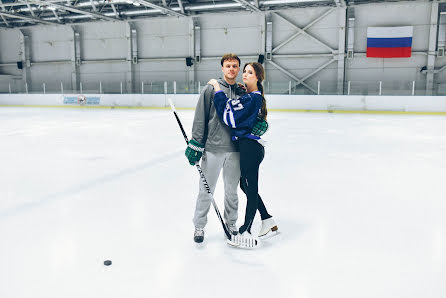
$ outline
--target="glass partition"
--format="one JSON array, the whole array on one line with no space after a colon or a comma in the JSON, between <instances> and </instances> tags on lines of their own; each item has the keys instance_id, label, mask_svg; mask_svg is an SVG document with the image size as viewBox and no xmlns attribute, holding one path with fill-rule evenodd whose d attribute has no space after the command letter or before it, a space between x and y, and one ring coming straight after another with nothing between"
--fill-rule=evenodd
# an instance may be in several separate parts
<instances>
[{"instance_id":1,"label":"glass partition","mask_svg":"<svg viewBox=\"0 0 446 298\"><path fill-rule=\"evenodd\" d=\"M206 85L207 81L198 82L174 81L135 81L133 88L125 81L113 82L107 81L83 80L80 82L78 90L73 90L71 83L54 82L45 82L31 85L32 87L26 85L20 80L15 80L0 79L0 93L63 94L76 93L89 94L87 93L120 94L199 94ZM423 81L353 81L345 81L342 89L344 95L401 96L426 95L426 83ZM332 81L324 80L320 81L310 80L303 82L293 81L265 81L263 85L266 94L301 95L338 95L338 86L336 81ZM437 83L434 87L433 95L446 95L446 83Z\"/></svg>"}]
</instances>

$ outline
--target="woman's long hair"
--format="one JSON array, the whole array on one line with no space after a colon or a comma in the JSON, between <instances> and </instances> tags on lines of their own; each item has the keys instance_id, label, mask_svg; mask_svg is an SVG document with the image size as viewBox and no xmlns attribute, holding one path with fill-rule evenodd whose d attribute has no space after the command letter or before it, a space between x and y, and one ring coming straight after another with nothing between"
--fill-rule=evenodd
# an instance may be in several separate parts
<instances>
[{"instance_id":1,"label":"woman's long hair","mask_svg":"<svg viewBox=\"0 0 446 298\"><path fill-rule=\"evenodd\" d=\"M266 120L267 116L266 100L264 96L264 91L262 83L265 77L265 71L261 63L255 62L250 62L245 64L243 68L243 72L244 72L247 65L249 65L254 69L257 79L257 85L258 89L261 93L263 99L262 103L261 112L261 117Z\"/></svg>"}]
</instances>

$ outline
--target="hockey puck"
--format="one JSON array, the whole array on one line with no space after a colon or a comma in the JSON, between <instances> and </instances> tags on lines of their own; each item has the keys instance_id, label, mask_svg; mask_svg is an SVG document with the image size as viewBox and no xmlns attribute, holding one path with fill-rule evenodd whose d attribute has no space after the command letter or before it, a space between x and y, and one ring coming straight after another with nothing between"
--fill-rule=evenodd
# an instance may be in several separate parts
<instances>
[{"instance_id":1,"label":"hockey puck","mask_svg":"<svg viewBox=\"0 0 446 298\"><path fill-rule=\"evenodd\" d=\"M104 263L105 266L110 266L112 263L112 261L110 260L105 260Z\"/></svg>"}]
</instances>

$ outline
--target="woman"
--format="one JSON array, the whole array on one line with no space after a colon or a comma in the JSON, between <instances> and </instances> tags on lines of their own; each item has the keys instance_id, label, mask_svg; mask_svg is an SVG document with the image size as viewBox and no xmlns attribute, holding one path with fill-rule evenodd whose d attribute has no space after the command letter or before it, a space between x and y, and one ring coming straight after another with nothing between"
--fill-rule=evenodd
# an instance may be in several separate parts
<instances>
[{"instance_id":1,"label":"woman","mask_svg":"<svg viewBox=\"0 0 446 298\"><path fill-rule=\"evenodd\" d=\"M258 117L265 120L267 116L266 101L264 97L262 82L265 76L264 67L259 63L256 62L246 63L243 69L243 82L245 83L248 94L245 95L238 99L228 99L214 78L207 83L213 86L215 91L214 100L216 111L225 124L232 128L231 133L233 141L237 141L240 149L240 162L241 176L240 185L242 190L247 196L247 202L244 223L239 229L240 235L236 236L242 238L252 238L251 233L251 228L256 211L259 210L262 221L262 227L258 237L265 236L270 232L278 229L272 217L267 211L265 206L261 198L258 193L258 184L259 166L264 157L264 153L263 140L257 135L251 133ZM259 242L255 241L253 246L257 246Z\"/></svg>"}]
</instances>

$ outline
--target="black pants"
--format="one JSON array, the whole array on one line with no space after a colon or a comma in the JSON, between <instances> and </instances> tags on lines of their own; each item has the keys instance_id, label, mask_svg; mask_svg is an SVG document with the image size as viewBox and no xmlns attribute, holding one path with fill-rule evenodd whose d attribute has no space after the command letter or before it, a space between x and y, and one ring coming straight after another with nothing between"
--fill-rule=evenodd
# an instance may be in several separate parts
<instances>
[{"instance_id":1,"label":"black pants","mask_svg":"<svg viewBox=\"0 0 446 298\"><path fill-rule=\"evenodd\" d=\"M264 147L255 140L244 138L239 139L241 177L240 186L247 197L247 203L245 215L244 224L239 228L239 232L242 233L247 230L250 234L253 221L257 210L259 210L262 220L272 217L268 213L264 204L258 192L258 188L259 166L264 157Z\"/></svg>"}]
</instances>

